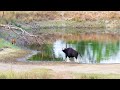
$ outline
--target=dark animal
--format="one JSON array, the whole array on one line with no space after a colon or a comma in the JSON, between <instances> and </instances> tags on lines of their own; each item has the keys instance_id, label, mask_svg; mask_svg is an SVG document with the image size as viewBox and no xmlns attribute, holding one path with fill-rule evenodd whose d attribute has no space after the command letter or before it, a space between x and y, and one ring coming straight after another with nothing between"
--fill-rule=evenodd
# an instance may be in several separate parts
<instances>
[{"instance_id":1,"label":"dark animal","mask_svg":"<svg viewBox=\"0 0 120 90\"><path fill-rule=\"evenodd\" d=\"M62 50L64 52L66 56L66 58L69 57L69 58L74 57L77 59L78 57L78 52L71 48L66 48Z\"/></svg>"}]
</instances>

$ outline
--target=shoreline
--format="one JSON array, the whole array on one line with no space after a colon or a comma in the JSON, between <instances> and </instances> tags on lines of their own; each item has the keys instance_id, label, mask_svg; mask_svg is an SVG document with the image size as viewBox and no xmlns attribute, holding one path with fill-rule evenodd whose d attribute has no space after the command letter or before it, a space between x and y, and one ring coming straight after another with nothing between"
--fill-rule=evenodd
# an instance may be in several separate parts
<instances>
[{"instance_id":1,"label":"shoreline","mask_svg":"<svg viewBox=\"0 0 120 90\"><path fill-rule=\"evenodd\" d=\"M26 64L31 65L51 65L49 66L54 65L66 65L71 66L86 65L115 65L120 64L120 63L100 63L90 64L78 63L72 62L58 61L32 61L26 60L33 55L34 55L39 52L41 51L32 50L28 50L18 49L9 48L5 48L1 51L0 52L0 63L6 63L11 64L9 63L15 64L28 65Z\"/></svg>"},{"instance_id":2,"label":"shoreline","mask_svg":"<svg viewBox=\"0 0 120 90\"><path fill-rule=\"evenodd\" d=\"M8 63L6 62L10 63L18 61L15 59L20 58L26 56L26 55L31 53L31 51L29 50L18 49L10 48L1 48L4 50L0 51L0 62Z\"/></svg>"}]
</instances>

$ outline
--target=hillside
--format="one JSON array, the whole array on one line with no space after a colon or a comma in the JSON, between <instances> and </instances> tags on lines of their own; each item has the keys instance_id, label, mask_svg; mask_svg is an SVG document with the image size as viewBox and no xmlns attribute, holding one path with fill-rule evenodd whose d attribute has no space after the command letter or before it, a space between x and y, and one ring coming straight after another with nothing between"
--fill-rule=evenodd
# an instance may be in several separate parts
<instances>
[{"instance_id":1,"label":"hillside","mask_svg":"<svg viewBox=\"0 0 120 90\"><path fill-rule=\"evenodd\" d=\"M4 24L8 23L6 24L13 24L17 23L30 24L32 23L32 25L37 23L40 22L39 24L41 28L42 27L56 26L58 27L62 26L63 22L64 24L65 22L66 26L79 27L100 27L104 28L108 27L113 28L120 28L119 26L120 20L120 11L0 11L0 23Z\"/></svg>"},{"instance_id":2,"label":"hillside","mask_svg":"<svg viewBox=\"0 0 120 90\"><path fill-rule=\"evenodd\" d=\"M118 21L120 18L120 12L118 11L0 11L0 17L2 17L4 19L9 20L16 19L26 21L31 21L38 20L36 21L49 20L63 20L61 19L69 20L73 19L74 20L98 20L102 19L107 20L117 19Z\"/></svg>"}]
</instances>

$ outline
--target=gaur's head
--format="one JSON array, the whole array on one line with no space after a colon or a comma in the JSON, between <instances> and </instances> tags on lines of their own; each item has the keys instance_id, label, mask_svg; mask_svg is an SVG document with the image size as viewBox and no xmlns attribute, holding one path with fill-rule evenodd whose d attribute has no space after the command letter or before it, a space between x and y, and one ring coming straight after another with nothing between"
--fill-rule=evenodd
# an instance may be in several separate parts
<instances>
[{"instance_id":1,"label":"gaur's head","mask_svg":"<svg viewBox=\"0 0 120 90\"><path fill-rule=\"evenodd\" d=\"M65 52L66 48L62 48L62 51Z\"/></svg>"}]
</instances>

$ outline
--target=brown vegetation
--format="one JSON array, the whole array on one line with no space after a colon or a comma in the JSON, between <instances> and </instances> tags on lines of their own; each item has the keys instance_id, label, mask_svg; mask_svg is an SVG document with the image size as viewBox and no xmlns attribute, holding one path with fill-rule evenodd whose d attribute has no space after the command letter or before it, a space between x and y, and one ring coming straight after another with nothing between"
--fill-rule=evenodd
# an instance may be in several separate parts
<instances>
[{"instance_id":1,"label":"brown vegetation","mask_svg":"<svg viewBox=\"0 0 120 90\"><path fill-rule=\"evenodd\" d=\"M82 34L78 34L72 35L74 34L69 34L65 35L67 34L62 35L63 38L68 41L71 40L75 41L86 40L86 41L91 40L104 41L110 41L108 40L112 41L110 40L115 41L116 41L120 40L120 36L119 35L111 34L100 34L90 33L92 34L88 33L84 33Z\"/></svg>"},{"instance_id":2,"label":"brown vegetation","mask_svg":"<svg viewBox=\"0 0 120 90\"><path fill-rule=\"evenodd\" d=\"M62 20L64 16L65 21L66 20L72 20L70 19L77 20L97 20L101 19L103 20L118 19L116 20L120 19L120 12L118 11L63 11L65 12L61 11L0 11L0 17L1 17L7 20L14 19L25 21L30 21L28 22L32 21L51 20ZM64 15L61 14L64 13Z\"/></svg>"}]
</instances>

